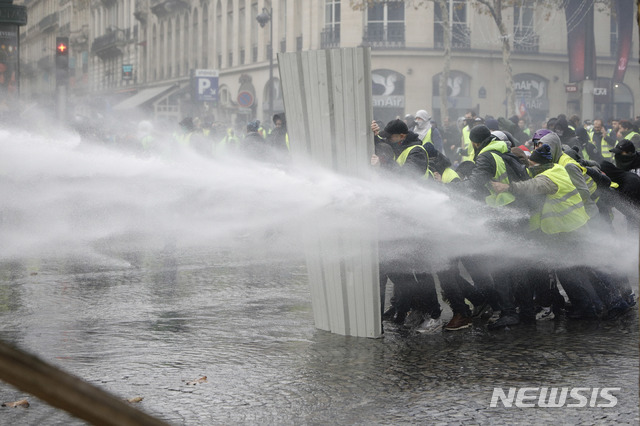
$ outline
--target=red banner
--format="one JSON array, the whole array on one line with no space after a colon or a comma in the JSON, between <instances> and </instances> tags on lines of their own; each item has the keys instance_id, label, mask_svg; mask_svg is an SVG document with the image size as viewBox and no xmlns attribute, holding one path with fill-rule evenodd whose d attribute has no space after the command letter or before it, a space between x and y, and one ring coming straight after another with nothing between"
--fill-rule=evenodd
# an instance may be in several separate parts
<instances>
[{"instance_id":1,"label":"red banner","mask_svg":"<svg viewBox=\"0 0 640 426\"><path fill-rule=\"evenodd\" d=\"M594 16L593 1L569 0L565 3L565 15L567 24L569 64L570 69L569 78L569 82L578 82L587 79L595 79L597 76L596 67L594 25Z\"/></svg>"},{"instance_id":2,"label":"red banner","mask_svg":"<svg viewBox=\"0 0 640 426\"><path fill-rule=\"evenodd\" d=\"M616 66L614 70L613 79L614 82L623 82L625 73L630 55L631 49L633 29L634 3L632 0L616 0L615 7L618 35L617 33L617 45Z\"/></svg>"}]
</instances>

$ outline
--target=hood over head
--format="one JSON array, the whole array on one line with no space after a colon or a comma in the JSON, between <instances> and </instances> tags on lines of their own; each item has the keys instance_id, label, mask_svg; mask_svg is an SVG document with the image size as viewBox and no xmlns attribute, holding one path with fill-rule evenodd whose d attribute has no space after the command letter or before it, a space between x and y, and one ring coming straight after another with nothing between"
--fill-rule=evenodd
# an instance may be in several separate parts
<instances>
[{"instance_id":1,"label":"hood over head","mask_svg":"<svg viewBox=\"0 0 640 426\"><path fill-rule=\"evenodd\" d=\"M549 145L553 160L554 163L557 163L559 159L563 154L562 145L560 138L557 134L552 132L542 137L540 140L541 143Z\"/></svg>"},{"instance_id":2,"label":"hood over head","mask_svg":"<svg viewBox=\"0 0 640 426\"><path fill-rule=\"evenodd\" d=\"M431 127L430 116L426 110L417 110L415 117L421 119L421 121L417 120L415 122L415 126L414 130L422 141Z\"/></svg>"}]
</instances>

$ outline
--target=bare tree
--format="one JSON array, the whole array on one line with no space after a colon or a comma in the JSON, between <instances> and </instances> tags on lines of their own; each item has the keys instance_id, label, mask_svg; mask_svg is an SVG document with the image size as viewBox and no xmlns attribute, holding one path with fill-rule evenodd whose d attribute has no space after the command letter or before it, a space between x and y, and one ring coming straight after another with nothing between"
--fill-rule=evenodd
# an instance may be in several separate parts
<instances>
[{"instance_id":1,"label":"bare tree","mask_svg":"<svg viewBox=\"0 0 640 426\"><path fill-rule=\"evenodd\" d=\"M487 13L492 17L499 31L502 48L502 56L505 69L505 91L508 115L515 115L515 93L513 89L513 73L511 63L511 48L510 35L505 24L503 14L503 10L508 7L512 7L517 3L521 5L522 1L512 0L477 0L478 4L478 11Z\"/></svg>"},{"instance_id":2,"label":"bare tree","mask_svg":"<svg viewBox=\"0 0 640 426\"><path fill-rule=\"evenodd\" d=\"M448 95L447 93L451 59L451 31L449 15L447 12L448 8L448 0L409 0L404 3L417 9L424 6L430 2L437 4L442 12L443 39L444 57L444 62L442 71L440 75L439 84L440 112L441 112L441 124L445 122L448 118ZM376 4L384 2L384 0L350 0L350 6L355 10L363 10Z\"/></svg>"}]
</instances>

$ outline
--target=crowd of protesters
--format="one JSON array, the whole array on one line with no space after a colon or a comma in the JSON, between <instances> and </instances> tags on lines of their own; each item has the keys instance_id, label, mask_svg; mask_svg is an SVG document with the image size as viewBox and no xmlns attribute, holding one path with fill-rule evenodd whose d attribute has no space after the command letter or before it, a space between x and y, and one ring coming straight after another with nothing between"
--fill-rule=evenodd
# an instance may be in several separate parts
<instances>
[{"instance_id":1,"label":"crowd of protesters","mask_svg":"<svg viewBox=\"0 0 640 426\"><path fill-rule=\"evenodd\" d=\"M627 226L637 232L640 222L640 137L637 120L612 120L608 127L599 119L582 123L578 117L561 115L551 118L537 129L532 129L520 118L480 117L470 109L457 126L445 123L441 133L426 111L420 110L413 114L384 123L375 121L371 124L376 150L370 163L392 178L428 182L451 194L462 194L481 201L499 217L521 217L525 219L495 224L555 249L557 253L571 253L578 258L585 248L581 237L597 228L613 234L614 209L627 219ZM552 267L535 258L526 263L492 255L463 257L455 260L445 270L429 271L419 262L412 263L409 255L400 261L386 261L385 251L393 249L381 244L380 283L383 319L424 332L452 331L471 327L475 318L485 318L488 329L500 329L557 318L609 320L627 313L637 301L627 275L589 264L561 263ZM436 277L440 283L443 299L449 304L454 315L448 323L443 322L435 282ZM394 284L390 307L385 310L386 285L389 279ZM415 248L420 252L420 244L414 240Z\"/></svg>"},{"instance_id":2,"label":"crowd of protesters","mask_svg":"<svg viewBox=\"0 0 640 426\"><path fill-rule=\"evenodd\" d=\"M84 142L95 143L134 153L143 157L155 156L167 159L173 158L181 152L194 151L205 157L218 158L230 154L237 154L257 160L279 163L286 162L289 156L289 141L286 126L285 113L277 113L272 118L272 122L264 126L259 120L239 121L234 125L215 120L211 117L186 117L176 123L155 123L145 120L129 125L111 125L103 120L89 120L85 117L81 117L71 125L78 133Z\"/></svg>"},{"instance_id":3,"label":"crowd of protesters","mask_svg":"<svg viewBox=\"0 0 640 426\"><path fill-rule=\"evenodd\" d=\"M640 226L640 137L637 120L611 120L606 124L600 119L582 122L577 116L560 115L549 119L536 128L518 117L479 117L472 109L454 123L446 121L440 129L425 109L387 123L373 122L375 153L371 159L372 166L385 171L384 175L402 182L403 178L434 186L449 193L477 199L506 216L525 217L524 221L495 224L561 251L577 253L584 249L578 237L596 228L613 230L614 209L626 218L629 227L637 231ZM552 267L535 260L524 266L490 256L466 256L451 260L446 268L426 271L420 260L412 264L410 255L401 262L389 261L384 252L394 249L380 241L380 285L383 319L423 332L453 331L471 327L477 317L486 320L488 329L497 329L561 317L576 319L613 319L628 312L637 301L627 276L586 264L568 264L562 267ZM185 117L172 132L155 130L151 122L143 121L118 142L102 141L135 150L139 155L171 158L181 150L190 149L206 157L215 158L229 154L237 154L256 160L281 164L289 160L289 140L284 113L274 114L269 128L256 119L233 127L207 119ZM436 290L436 279L440 284L443 298L453 311L453 317L445 324L441 317L442 310ZM387 281L394 283L390 307L384 308ZM408 244L419 255L427 256L418 241Z\"/></svg>"}]
</instances>

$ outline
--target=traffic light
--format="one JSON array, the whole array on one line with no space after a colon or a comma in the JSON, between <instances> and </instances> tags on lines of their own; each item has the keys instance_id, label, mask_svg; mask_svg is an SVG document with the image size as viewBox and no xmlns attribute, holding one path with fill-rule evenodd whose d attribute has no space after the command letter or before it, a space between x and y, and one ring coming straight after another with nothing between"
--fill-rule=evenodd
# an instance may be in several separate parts
<instances>
[{"instance_id":1,"label":"traffic light","mask_svg":"<svg viewBox=\"0 0 640 426\"><path fill-rule=\"evenodd\" d=\"M69 74L69 37L56 37L56 53L55 57L56 71L56 85L59 86L68 84Z\"/></svg>"}]
</instances>

